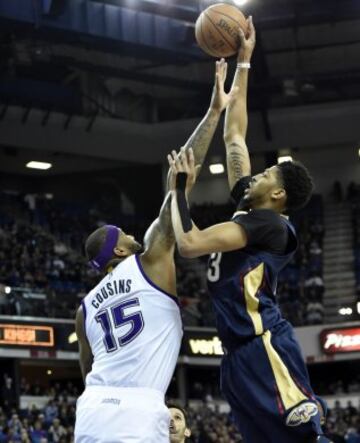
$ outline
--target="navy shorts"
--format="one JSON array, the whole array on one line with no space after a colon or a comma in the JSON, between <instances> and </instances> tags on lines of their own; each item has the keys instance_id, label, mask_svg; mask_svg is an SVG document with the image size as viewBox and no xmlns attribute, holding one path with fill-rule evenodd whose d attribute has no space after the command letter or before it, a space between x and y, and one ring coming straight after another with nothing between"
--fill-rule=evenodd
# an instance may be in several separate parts
<instances>
[{"instance_id":1,"label":"navy shorts","mask_svg":"<svg viewBox=\"0 0 360 443\"><path fill-rule=\"evenodd\" d=\"M320 413L311 387L307 370L301 351L290 324L283 323L246 342L231 350L224 356L221 367L221 384L222 390L231 407L234 420L246 443L313 443L322 432L320 422Z\"/></svg>"}]
</instances>

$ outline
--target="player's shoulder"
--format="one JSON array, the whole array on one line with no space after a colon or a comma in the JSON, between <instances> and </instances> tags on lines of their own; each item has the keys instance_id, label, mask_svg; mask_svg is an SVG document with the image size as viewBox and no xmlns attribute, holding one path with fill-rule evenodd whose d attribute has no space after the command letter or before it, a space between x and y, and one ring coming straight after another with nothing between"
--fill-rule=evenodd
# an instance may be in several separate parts
<instances>
[{"instance_id":1,"label":"player's shoulder","mask_svg":"<svg viewBox=\"0 0 360 443\"><path fill-rule=\"evenodd\" d=\"M232 220L235 221L245 219L250 219L255 221L259 221L268 222L285 228L287 225L286 217L271 209L263 208L258 209L253 209L249 211L238 211L233 214Z\"/></svg>"}]
</instances>

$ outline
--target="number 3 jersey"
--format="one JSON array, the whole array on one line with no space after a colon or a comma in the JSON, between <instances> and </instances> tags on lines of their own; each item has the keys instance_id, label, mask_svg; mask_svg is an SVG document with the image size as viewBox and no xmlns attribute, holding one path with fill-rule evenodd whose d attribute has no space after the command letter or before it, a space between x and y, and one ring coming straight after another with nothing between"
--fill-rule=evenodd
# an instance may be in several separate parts
<instances>
[{"instance_id":1,"label":"number 3 jersey","mask_svg":"<svg viewBox=\"0 0 360 443\"><path fill-rule=\"evenodd\" d=\"M256 209L249 212L236 213L232 220L243 228L247 236L247 244L246 248L220 254L212 254L209 261L208 274L208 285L214 308L219 336L224 346L229 349L236 347L243 342L255 336L261 335L267 330L284 321L281 315L276 299L276 290L278 274L292 258L297 246L296 235L294 229L288 220L271 210L267 209Z\"/></svg>"},{"instance_id":2,"label":"number 3 jersey","mask_svg":"<svg viewBox=\"0 0 360 443\"><path fill-rule=\"evenodd\" d=\"M95 385L150 388L159 390L165 393L171 380L177 361L183 332L180 311L176 297L166 293L156 286L145 274L138 255L132 255L119 264L112 272L105 276L99 284L85 297L82 303L85 321L85 330L94 358L91 372L86 376L86 386Z\"/></svg>"}]
</instances>

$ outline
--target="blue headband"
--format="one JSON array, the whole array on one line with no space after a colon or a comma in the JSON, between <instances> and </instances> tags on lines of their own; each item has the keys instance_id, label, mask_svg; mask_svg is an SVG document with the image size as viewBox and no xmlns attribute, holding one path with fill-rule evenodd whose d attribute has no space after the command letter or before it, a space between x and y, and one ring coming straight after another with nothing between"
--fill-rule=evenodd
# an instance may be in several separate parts
<instances>
[{"instance_id":1,"label":"blue headband","mask_svg":"<svg viewBox=\"0 0 360 443\"><path fill-rule=\"evenodd\" d=\"M105 242L97 256L89 262L92 267L97 270L102 271L105 266L114 255L114 248L116 247L119 236L121 232L121 229L115 226L111 225L105 225L107 232Z\"/></svg>"}]
</instances>

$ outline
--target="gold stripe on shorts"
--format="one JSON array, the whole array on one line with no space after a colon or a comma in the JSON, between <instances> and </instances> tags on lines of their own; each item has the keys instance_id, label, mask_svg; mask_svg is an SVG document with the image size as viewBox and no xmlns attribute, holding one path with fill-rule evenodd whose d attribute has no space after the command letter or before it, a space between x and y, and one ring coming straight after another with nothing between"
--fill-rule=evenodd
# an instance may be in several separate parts
<instances>
[{"instance_id":1,"label":"gold stripe on shorts","mask_svg":"<svg viewBox=\"0 0 360 443\"><path fill-rule=\"evenodd\" d=\"M298 387L295 383L280 356L274 348L271 342L271 333L268 329L263 335L262 338L270 363L272 368L280 396L286 410L287 410L295 406L301 402L308 399Z\"/></svg>"},{"instance_id":2,"label":"gold stripe on shorts","mask_svg":"<svg viewBox=\"0 0 360 443\"><path fill-rule=\"evenodd\" d=\"M263 281L264 273L264 263L263 262L244 276L244 292L247 312L251 318L255 331L255 335L261 335L263 332L263 325L261 315L259 312L259 300L256 295Z\"/></svg>"}]
</instances>

